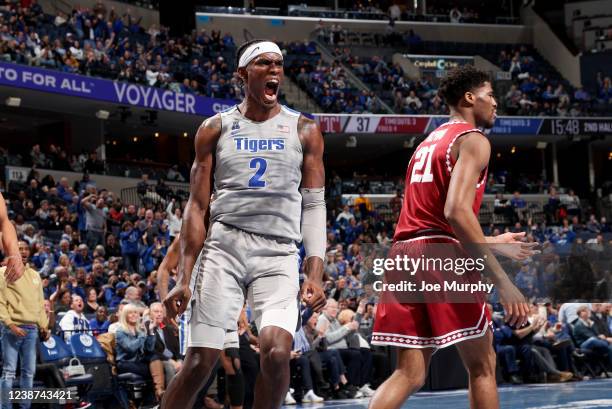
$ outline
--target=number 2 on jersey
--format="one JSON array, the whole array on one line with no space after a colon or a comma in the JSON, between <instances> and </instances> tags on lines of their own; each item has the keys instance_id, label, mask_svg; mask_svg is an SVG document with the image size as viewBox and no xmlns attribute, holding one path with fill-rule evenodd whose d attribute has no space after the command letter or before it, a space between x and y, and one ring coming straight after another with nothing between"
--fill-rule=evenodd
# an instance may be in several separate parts
<instances>
[{"instance_id":1,"label":"number 2 on jersey","mask_svg":"<svg viewBox=\"0 0 612 409\"><path fill-rule=\"evenodd\" d=\"M415 152L415 163L413 167L411 176L410 183L424 183L433 181L433 175L431 172L431 162L434 150L435 150L436 144L431 145L423 147L419 149Z\"/></svg>"},{"instance_id":2,"label":"number 2 on jersey","mask_svg":"<svg viewBox=\"0 0 612 409\"><path fill-rule=\"evenodd\" d=\"M263 158L253 158L250 162L249 168L253 169L257 169L255 173L249 180L248 187L253 188L258 188L265 187L266 183L265 181L261 179L265 172L267 168L267 161Z\"/></svg>"}]
</instances>

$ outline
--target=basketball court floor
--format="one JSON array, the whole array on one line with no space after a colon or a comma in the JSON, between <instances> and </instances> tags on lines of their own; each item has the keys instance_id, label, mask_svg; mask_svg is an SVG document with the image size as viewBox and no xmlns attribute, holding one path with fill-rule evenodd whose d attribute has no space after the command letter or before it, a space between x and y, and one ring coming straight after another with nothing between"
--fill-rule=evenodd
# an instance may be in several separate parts
<instances>
[{"instance_id":1,"label":"basketball court floor","mask_svg":"<svg viewBox=\"0 0 612 409\"><path fill-rule=\"evenodd\" d=\"M612 379L597 379L588 381L559 384L539 384L520 386L502 386L499 390L502 409L599 409L607 408L612 409ZM424 392L418 393L402 406L402 409L468 409L467 390L457 390L444 392ZM287 406L283 408L360 409L366 409L369 399L358 399L327 402L323 404L310 404Z\"/></svg>"}]
</instances>

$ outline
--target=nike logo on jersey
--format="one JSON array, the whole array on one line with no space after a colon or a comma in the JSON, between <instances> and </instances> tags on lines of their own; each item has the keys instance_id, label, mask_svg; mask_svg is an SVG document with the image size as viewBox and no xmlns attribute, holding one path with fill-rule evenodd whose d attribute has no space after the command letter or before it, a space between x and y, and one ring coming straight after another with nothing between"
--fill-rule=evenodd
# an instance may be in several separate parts
<instances>
[{"instance_id":1,"label":"nike logo on jersey","mask_svg":"<svg viewBox=\"0 0 612 409\"><path fill-rule=\"evenodd\" d=\"M285 150L285 139L251 139L243 137L239 137L234 139L235 145L237 151L244 151L255 152L264 151Z\"/></svg>"}]
</instances>

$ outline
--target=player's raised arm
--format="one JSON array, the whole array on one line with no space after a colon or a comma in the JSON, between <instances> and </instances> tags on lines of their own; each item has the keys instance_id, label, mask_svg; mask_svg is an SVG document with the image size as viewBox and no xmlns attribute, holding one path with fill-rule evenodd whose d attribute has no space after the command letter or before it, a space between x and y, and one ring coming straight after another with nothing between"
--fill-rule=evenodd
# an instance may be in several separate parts
<instances>
[{"instance_id":1,"label":"player's raised arm","mask_svg":"<svg viewBox=\"0 0 612 409\"><path fill-rule=\"evenodd\" d=\"M458 239L463 245L486 255L487 265L486 271L493 282L497 287L502 302L507 310L510 323L520 325L524 323L529 313L529 309L522 295L510 280L487 246L482 244L487 243L479 222L471 206L474 201L476 191L475 187L483 171L488 165L490 154L490 144L486 137L480 133L474 132L461 137L457 161L453 169L444 209L444 214Z\"/></svg>"},{"instance_id":2,"label":"player's raised arm","mask_svg":"<svg viewBox=\"0 0 612 409\"><path fill-rule=\"evenodd\" d=\"M302 195L302 214L301 229L304 247L306 252L305 271L308 278L304 284L302 290L304 301L316 311L320 311L325 305L325 298L322 286L323 266L326 247L326 211L324 194L325 174L323 161L324 143L322 134L315 121L301 116L298 123L298 130L303 149L302 180L300 191Z\"/></svg>"},{"instance_id":3,"label":"player's raised arm","mask_svg":"<svg viewBox=\"0 0 612 409\"><path fill-rule=\"evenodd\" d=\"M169 317L174 317L183 313L191 296L189 285L194 264L206 238L206 220L208 220L210 199L214 181L214 161L216 145L221 133L221 120L219 115L215 115L204 122L199 128L195 138L195 159L191 169L190 182L190 196L185 208L180 237L180 257L177 284L164 301Z\"/></svg>"},{"instance_id":4,"label":"player's raised arm","mask_svg":"<svg viewBox=\"0 0 612 409\"><path fill-rule=\"evenodd\" d=\"M24 274L24 266L19 251L18 243L15 228L9 219L5 201L2 195L0 193L0 229L2 233L2 239L3 251L6 257L7 267L5 271L5 278L8 283L11 283L19 279Z\"/></svg>"}]
</instances>

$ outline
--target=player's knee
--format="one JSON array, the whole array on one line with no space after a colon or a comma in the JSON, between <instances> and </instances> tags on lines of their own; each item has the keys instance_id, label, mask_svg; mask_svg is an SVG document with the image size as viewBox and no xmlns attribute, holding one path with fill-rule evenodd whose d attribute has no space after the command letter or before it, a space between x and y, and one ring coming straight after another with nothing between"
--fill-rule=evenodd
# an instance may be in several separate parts
<instances>
[{"instance_id":1,"label":"player's knee","mask_svg":"<svg viewBox=\"0 0 612 409\"><path fill-rule=\"evenodd\" d=\"M273 346L264 353L262 357L262 364L268 367L280 367L284 365L288 365L290 358L290 350L282 346Z\"/></svg>"},{"instance_id":2,"label":"player's knee","mask_svg":"<svg viewBox=\"0 0 612 409\"><path fill-rule=\"evenodd\" d=\"M190 359L186 359L183 364L182 372L189 373L195 373L204 374L211 370L211 366L206 357L199 354L195 353L189 356Z\"/></svg>"},{"instance_id":3,"label":"player's knee","mask_svg":"<svg viewBox=\"0 0 612 409\"><path fill-rule=\"evenodd\" d=\"M397 373L405 379L405 383L409 385L410 389L415 391L421 389L425 385L426 379L426 373L417 372L412 368L396 368Z\"/></svg>"},{"instance_id":4,"label":"player's knee","mask_svg":"<svg viewBox=\"0 0 612 409\"><path fill-rule=\"evenodd\" d=\"M468 365L468 371L471 378L495 377L496 360L495 355L488 354L480 359L472 362Z\"/></svg>"}]
</instances>

